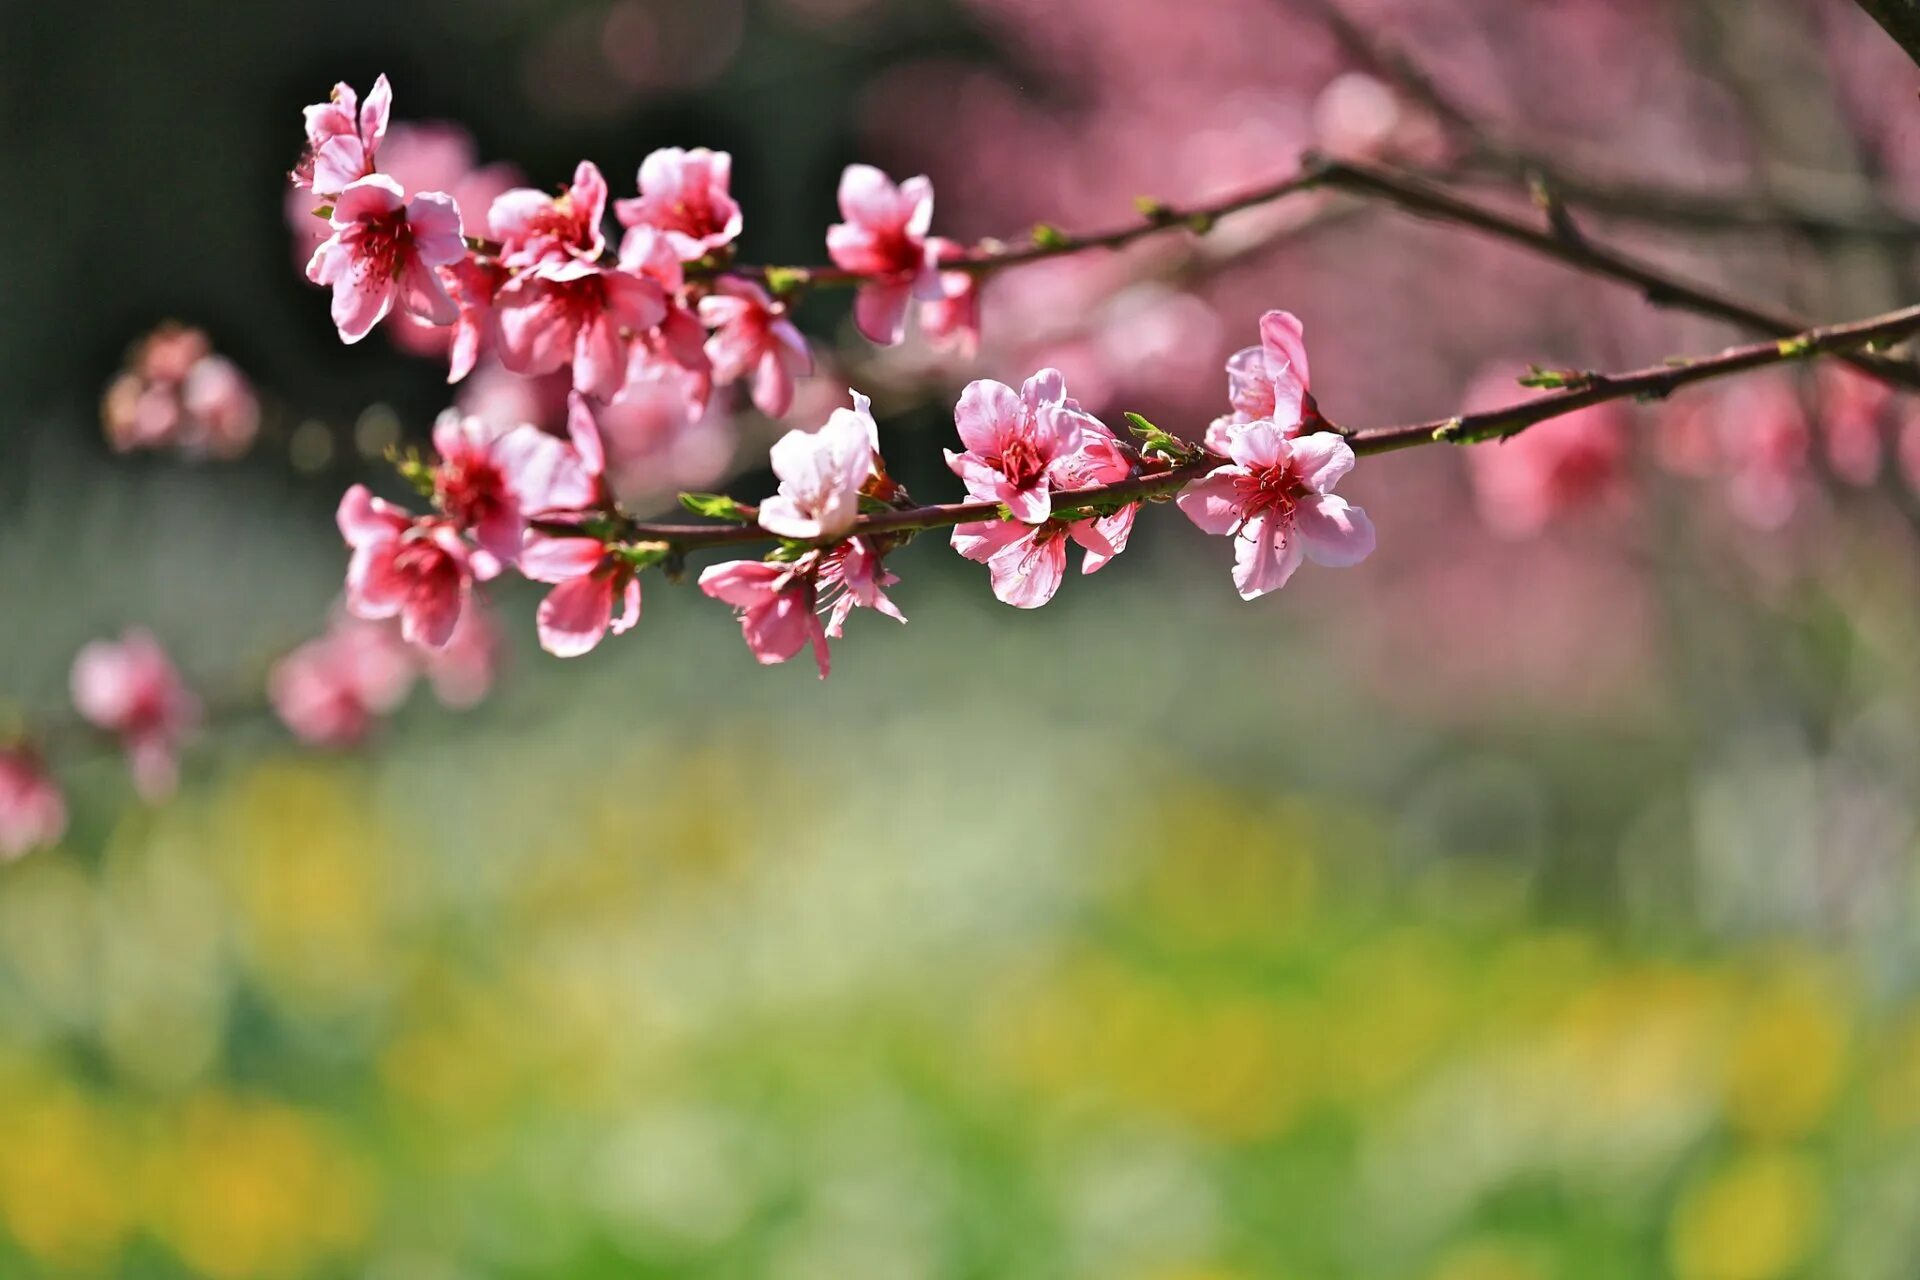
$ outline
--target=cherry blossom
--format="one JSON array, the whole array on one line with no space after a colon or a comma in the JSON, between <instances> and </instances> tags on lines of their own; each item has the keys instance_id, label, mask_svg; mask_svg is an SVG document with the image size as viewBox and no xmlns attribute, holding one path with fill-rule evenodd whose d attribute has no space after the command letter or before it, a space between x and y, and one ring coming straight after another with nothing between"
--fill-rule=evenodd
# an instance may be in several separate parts
<instances>
[{"instance_id":1,"label":"cherry blossom","mask_svg":"<svg viewBox=\"0 0 1920 1280\"><path fill-rule=\"evenodd\" d=\"M389 625L348 617L337 619L326 634L293 650L272 667L267 683L268 698L279 718L296 737L318 747L347 747L361 742L377 719L392 712L403 701L417 674L417 661Z\"/></svg>"},{"instance_id":2,"label":"cherry blossom","mask_svg":"<svg viewBox=\"0 0 1920 1280\"><path fill-rule=\"evenodd\" d=\"M471 597L446 645L438 649L419 650L417 654L437 699L444 708L463 710L479 705L491 690L500 661L501 640L498 623L479 595Z\"/></svg>"},{"instance_id":3,"label":"cherry blossom","mask_svg":"<svg viewBox=\"0 0 1920 1280\"><path fill-rule=\"evenodd\" d=\"M747 646L761 665L785 662L811 643L821 679L828 676L831 662L826 633L816 610L816 585L808 564L739 560L713 565L702 572L697 583L704 594L735 607Z\"/></svg>"},{"instance_id":4,"label":"cherry blossom","mask_svg":"<svg viewBox=\"0 0 1920 1280\"><path fill-rule=\"evenodd\" d=\"M757 283L724 277L716 283L714 292L698 302L699 321L715 330L704 346L716 379L728 383L750 376L752 402L764 414L775 419L785 415L791 407L796 379L812 372L812 360L806 341L780 306Z\"/></svg>"},{"instance_id":5,"label":"cherry blossom","mask_svg":"<svg viewBox=\"0 0 1920 1280\"><path fill-rule=\"evenodd\" d=\"M503 364L512 371L531 376L551 372L572 362L575 388L604 401L614 398L626 383L637 336L659 324L667 314L667 297L657 282L623 269L610 269L577 259L564 262L548 262L516 276L496 297Z\"/></svg>"},{"instance_id":6,"label":"cherry blossom","mask_svg":"<svg viewBox=\"0 0 1920 1280\"><path fill-rule=\"evenodd\" d=\"M641 611L641 589L633 565L608 549L598 538L531 535L520 556L520 570L531 580L555 585L537 609L537 624L541 647L557 657L578 657L594 649L608 633L622 635L638 622Z\"/></svg>"},{"instance_id":7,"label":"cherry blossom","mask_svg":"<svg viewBox=\"0 0 1920 1280\"><path fill-rule=\"evenodd\" d=\"M614 210L621 224L628 227L649 226L660 230L677 255L684 261L695 261L730 244L740 232L743 221L741 209L729 193L731 155L698 147L689 151L675 147L656 150L644 159L637 174L639 197L618 201Z\"/></svg>"},{"instance_id":8,"label":"cherry blossom","mask_svg":"<svg viewBox=\"0 0 1920 1280\"><path fill-rule=\"evenodd\" d=\"M861 333L876 344L892 345L902 341L907 308L915 296L930 300L942 297L938 274L929 258L927 239L933 208L932 184L922 175L896 185L885 173L869 165L857 164L846 167L839 186L838 201L844 221L829 228L826 244L833 262L843 269L871 278L857 288L854 317Z\"/></svg>"},{"instance_id":9,"label":"cherry blossom","mask_svg":"<svg viewBox=\"0 0 1920 1280\"><path fill-rule=\"evenodd\" d=\"M880 555L862 538L850 538L822 554L816 572L816 588L819 604L829 612L825 632L828 637L840 638L846 619L855 607L869 608L904 624L908 620L884 593L884 588L896 584L899 577L883 567Z\"/></svg>"},{"instance_id":10,"label":"cherry blossom","mask_svg":"<svg viewBox=\"0 0 1920 1280\"><path fill-rule=\"evenodd\" d=\"M922 300L919 310L921 328L931 346L940 351L949 351L963 358L971 359L978 352L980 331L979 281L974 273L960 270L938 270L936 276L937 296ZM965 256L966 248L957 242L941 237L930 237L927 242L929 260L936 266Z\"/></svg>"},{"instance_id":11,"label":"cherry blossom","mask_svg":"<svg viewBox=\"0 0 1920 1280\"><path fill-rule=\"evenodd\" d=\"M673 370L683 373L689 412L694 419L703 416L712 391L713 367L706 350L707 331L698 314L685 303L685 267L664 234L653 226L641 225L627 231L619 255L620 266L658 284L665 299L666 313L654 329L640 335L631 350L626 384L660 376L663 371Z\"/></svg>"},{"instance_id":12,"label":"cherry blossom","mask_svg":"<svg viewBox=\"0 0 1920 1280\"><path fill-rule=\"evenodd\" d=\"M490 233L501 243L500 260L511 268L533 267L547 262L596 261L607 247L602 226L608 198L608 186L598 167L590 161L581 161L568 188L557 197L532 188L515 188L496 197L487 214Z\"/></svg>"},{"instance_id":13,"label":"cherry blossom","mask_svg":"<svg viewBox=\"0 0 1920 1280\"><path fill-rule=\"evenodd\" d=\"M435 269L458 262L466 253L458 207L443 193L423 193L408 200L396 181L377 173L352 183L340 193L329 222L334 234L317 248L306 269L309 280L333 288L332 317L344 342L357 343L391 310L397 297L408 312L437 325L452 325L460 314Z\"/></svg>"},{"instance_id":14,"label":"cherry blossom","mask_svg":"<svg viewBox=\"0 0 1920 1280\"><path fill-rule=\"evenodd\" d=\"M385 75L378 76L363 106L352 88L343 82L336 84L328 101L305 108L307 145L291 177L296 186L322 196L335 195L374 171L377 152L388 127L391 110L391 88Z\"/></svg>"},{"instance_id":15,"label":"cherry blossom","mask_svg":"<svg viewBox=\"0 0 1920 1280\"><path fill-rule=\"evenodd\" d=\"M340 531L353 552L347 578L347 606L355 616L374 620L399 617L406 642L430 648L444 647L452 636L476 583L497 576L501 563L487 551L468 546L450 520L413 515L371 495L364 485L353 485L343 497L336 516Z\"/></svg>"},{"instance_id":16,"label":"cherry blossom","mask_svg":"<svg viewBox=\"0 0 1920 1280\"><path fill-rule=\"evenodd\" d=\"M872 417L869 398L855 391L853 409L837 408L818 431L790 430L770 450L771 465L781 481L778 493L760 506L757 519L761 527L782 537L801 539L835 539L851 532L858 517L860 490L873 473L877 447L877 427Z\"/></svg>"},{"instance_id":17,"label":"cherry blossom","mask_svg":"<svg viewBox=\"0 0 1920 1280\"><path fill-rule=\"evenodd\" d=\"M173 448L189 455L234 458L246 452L257 435L260 418L259 400L245 375L229 360L213 352L202 330L166 321L136 344L123 371L110 383L102 401L102 419L110 445L117 451Z\"/></svg>"},{"instance_id":18,"label":"cherry blossom","mask_svg":"<svg viewBox=\"0 0 1920 1280\"><path fill-rule=\"evenodd\" d=\"M1235 538L1234 582L1243 599L1253 599L1284 586L1304 557L1335 568L1356 564L1374 550L1375 531L1364 511L1330 492L1355 463L1354 451L1337 435L1328 431L1290 438L1279 424L1264 420L1228 427L1224 443L1229 462L1186 487L1176 499L1178 507L1205 533Z\"/></svg>"},{"instance_id":19,"label":"cherry blossom","mask_svg":"<svg viewBox=\"0 0 1920 1280\"><path fill-rule=\"evenodd\" d=\"M0 861L11 861L37 848L56 843L66 831L67 819L65 798L36 751L22 744L0 749Z\"/></svg>"},{"instance_id":20,"label":"cherry blossom","mask_svg":"<svg viewBox=\"0 0 1920 1280\"><path fill-rule=\"evenodd\" d=\"M1264 314L1260 325L1261 345L1238 350L1226 363L1232 414L1213 420L1206 435L1208 450L1225 456L1232 427L1260 420L1271 421L1287 435L1298 434L1306 418L1316 412L1309 392L1309 367L1303 337L1303 324L1291 313L1275 309Z\"/></svg>"},{"instance_id":21,"label":"cherry blossom","mask_svg":"<svg viewBox=\"0 0 1920 1280\"><path fill-rule=\"evenodd\" d=\"M528 520L547 513L584 509L597 499L599 464L591 466L572 446L527 423L505 429L476 417L448 410L437 420L432 437L441 461L435 472L435 500L458 530L471 532L477 544L502 563L511 563L519 551Z\"/></svg>"},{"instance_id":22,"label":"cherry blossom","mask_svg":"<svg viewBox=\"0 0 1920 1280\"><path fill-rule=\"evenodd\" d=\"M1504 537L1523 538L1538 534L1556 519L1583 509L1618 503L1625 496L1628 424L1625 412L1618 404L1604 403L1576 411L1511 437L1475 446L1466 453L1480 514L1487 526ZM1464 396L1463 405L1468 413L1499 408L1527 398L1516 392L1516 369L1500 364L1477 377Z\"/></svg>"},{"instance_id":23,"label":"cherry blossom","mask_svg":"<svg viewBox=\"0 0 1920 1280\"><path fill-rule=\"evenodd\" d=\"M1075 451L1080 448L1082 427L1095 421L1066 396L1064 379L1057 369L1043 369L1027 380L1019 393L994 380L975 380L964 389L955 409L956 426L966 451L944 451L949 466L964 482L971 497L1004 503L1015 519L1034 525L1047 520L1051 509L1050 491L1062 481Z\"/></svg>"},{"instance_id":24,"label":"cherry blossom","mask_svg":"<svg viewBox=\"0 0 1920 1280\"><path fill-rule=\"evenodd\" d=\"M186 687L163 649L147 631L133 628L116 641L91 641L77 654L71 673L71 692L76 709L89 723L118 736L126 753L137 790L148 800L164 799L177 785L179 746L200 717L200 703Z\"/></svg>"}]
</instances>

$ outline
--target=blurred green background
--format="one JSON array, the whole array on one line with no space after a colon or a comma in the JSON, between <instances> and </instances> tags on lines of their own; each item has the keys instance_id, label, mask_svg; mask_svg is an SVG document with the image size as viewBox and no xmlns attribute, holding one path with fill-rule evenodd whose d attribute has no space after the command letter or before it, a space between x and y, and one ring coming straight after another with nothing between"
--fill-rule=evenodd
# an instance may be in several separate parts
<instances>
[{"instance_id":1,"label":"blurred green background","mask_svg":"<svg viewBox=\"0 0 1920 1280\"><path fill-rule=\"evenodd\" d=\"M1471 544L1488 577L1461 581L1385 554L1373 578L1309 575L1257 607L1233 599L1219 548L1154 511L1125 559L1032 616L995 604L978 569L929 544L899 557L909 628L859 618L824 685L803 666L759 671L710 602L650 581L641 630L571 665L532 650L530 592L501 592L515 647L497 696L463 716L418 703L363 757L305 754L263 717L201 745L179 801L141 809L108 754L68 770L75 822L63 847L0 868L0 1276L174 1278L778 1276L786 1280L1097 1277L1101 1280L1911 1277L1920 1267L1920 899L1912 879L1920 741L1920 600L1911 538L1821 525L1797 575L1771 579L1645 536L1688 508L1671 494L1597 566L1577 541L1518 551ZM977 12L946 4L792 5L652 5L685 67L721 32L711 68L666 86L598 85L567 53L607 5L434 0L380 6L106 0L79 11L17 1L0 9L5 142L0 265L0 687L24 714L59 709L73 650L132 621L152 626L204 688L310 634L339 585L331 509L346 479L378 472L346 449L316 478L268 446L231 467L107 455L94 402L129 339L166 315L199 323L279 402L346 430L374 403L417 439L447 396L437 370L373 342L347 352L290 260L279 182L298 145L298 109L335 80L393 76L401 117L454 117L545 184L590 154L620 179L656 144L730 147L754 258L813 259L840 165L862 155L862 86L914 58L1003 59ZM904 415L896 469L935 492L937 407ZM1383 542L1422 543L1421 520L1383 515L1374 483ZM1465 592L1482 629L1448 629L1449 590Z\"/></svg>"}]
</instances>

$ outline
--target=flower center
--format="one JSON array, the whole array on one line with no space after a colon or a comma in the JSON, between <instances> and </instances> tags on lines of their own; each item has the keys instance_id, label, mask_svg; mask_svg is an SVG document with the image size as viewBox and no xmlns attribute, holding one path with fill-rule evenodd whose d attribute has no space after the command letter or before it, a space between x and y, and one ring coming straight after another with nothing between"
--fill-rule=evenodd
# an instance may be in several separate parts
<instances>
[{"instance_id":1,"label":"flower center","mask_svg":"<svg viewBox=\"0 0 1920 1280\"><path fill-rule=\"evenodd\" d=\"M471 528L497 513L506 505L506 489L504 477L496 464L483 457L464 456L446 459L436 474L436 495L443 510L460 525Z\"/></svg>"}]
</instances>

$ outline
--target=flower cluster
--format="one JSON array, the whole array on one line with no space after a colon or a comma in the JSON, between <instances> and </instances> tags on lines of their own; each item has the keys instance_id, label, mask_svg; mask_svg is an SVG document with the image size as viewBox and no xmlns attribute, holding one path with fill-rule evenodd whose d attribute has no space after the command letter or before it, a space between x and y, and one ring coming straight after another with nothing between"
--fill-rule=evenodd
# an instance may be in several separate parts
<instances>
[{"instance_id":1,"label":"flower cluster","mask_svg":"<svg viewBox=\"0 0 1920 1280\"><path fill-rule=\"evenodd\" d=\"M214 352L205 332L169 321L140 339L130 351L125 367L109 384L101 403L102 421L108 441L116 451L172 449L191 455L231 458L245 454L258 434L261 412L253 387L232 361Z\"/></svg>"}]
</instances>

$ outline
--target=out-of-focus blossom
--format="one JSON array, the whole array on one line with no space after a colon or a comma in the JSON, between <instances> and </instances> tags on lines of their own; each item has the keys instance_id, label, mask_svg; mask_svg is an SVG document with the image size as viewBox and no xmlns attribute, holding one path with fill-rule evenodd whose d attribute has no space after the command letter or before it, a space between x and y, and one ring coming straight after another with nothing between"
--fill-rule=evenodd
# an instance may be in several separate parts
<instances>
[{"instance_id":1,"label":"out-of-focus blossom","mask_svg":"<svg viewBox=\"0 0 1920 1280\"><path fill-rule=\"evenodd\" d=\"M712 565L701 573L697 583L704 594L736 608L745 641L758 662L764 665L785 662L811 643L821 679L831 670L827 634L816 612L816 584L803 565L741 560Z\"/></svg>"},{"instance_id":2,"label":"out-of-focus blossom","mask_svg":"<svg viewBox=\"0 0 1920 1280\"><path fill-rule=\"evenodd\" d=\"M270 671L267 686L268 699L287 729L304 742L323 747L347 747L361 742L377 719L392 712L405 698L418 672L417 660L390 624L345 617L336 619L328 632L288 653Z\"/></svg>"},{"instance_id":3,"label":"out-of-focus blossom","mask_svg":"<svg viewBox=\"0 0 1920 1280\"><path fill-rule=\"evenodd\" d=\"M978 277L972 272L948 269L936 271L938 296L921 301L919 312L921 328L931 346L937 350L950 352L964 359L970 359L978 353L980 334L980 291ZM966 248L959 243L943 237L928 237L927 248L929 259L936 267L966 257Z\"/></svg>"},{"instance_id":4,"label":"out-of-focus blossom","mask_svg":"<svg viewBox=\"0 0 1920 1280\"><path fill-rule=\"evenodd\" d=\"M698 314L683 302L685 287L684 265L663 233L648 224L631 228L623 239L619 256L620 266L658 284L665 299L665 314L654 328L640 335L630 352L627 382L643 380L669 368L684 373L690 417L702 417L712 392L713 366L706 349L707 331Z\"/></svg>"},{"instance_id":5,"label":"out-of-focus blossom","mask_svg":"<svg viewBox=\"0 0 1920 1280\"><path fill-rule=\"evenodd\" d=\"M71 673L71 692L76 709L88 722L119 737L127 756L137 790L150 801L169 796L177 784L179 746L200 717L200 706L157 641L143 629L126 631L119 641L93 640L78 652Z\"/></svg>"},{"instance_id":6,"label":"out-of-focus blossom","mask_svg":"<svg viewBox=\"0 0 1920 1280\"><path fill-rule=\"evenodd\" d=\"M426 192L408 199L397 183L384 175L374 174L352 184L339 195L330 221L334 234L317 248L306 270L310 280L333 289L332 317L345 343L359 342L392 308L397 297L404 310L437 325L452 325L460 315L436 269L458 262L466 253L458 207L443 193Z\"/></svg>"},{"instance_id":7,"label":"out-of-focus blossom","mask_svg":"<svg viewBox=\"0 0 1920 1280\"><path fill-rule=\"evenodd\" d=\"M556 198L536 189L518 188L501 194L488 211L489 232L501 243L500 259L507 267L520 268L579 260L595 262L606 248L603 225L609 190L602 173L591 161L581 161L568 188Z\"/></svg>"},{"instance_id":8,"label":"out-of-focus blossom","mask_svg":"<svg viewBox=\"0 0 1920 1280\"><path fill-rule=\"evenodd\" d=\"M498 623L480 597L476 595L470 598L446 645L440 648L418 651L425 673L439 702L448 709L463 710L478 705L491 690L499 664L501 643Z\"/></svg>"},{"instance_id":9,"label":"out-of-focus blossom","mask_svg":"<svg viewBox=\"0 0 1920 1280\"><path fill-rule=\"evenodd\" d=\"M915 296L931 301L942 297L938 274L929 258L927 238L933 211L933 187L925 176L910 178L898 185L876 167L859 164L847 166L839 186L838 199L843 221L829 228L826 245L835 265L870 278L856 290L855 319L860 332L876 344L891 345L902 340L908 306Z\"/></svg>"},{"instance_id":10,"label":"out-of-focus blossom","mask_svg":"<svg viewBox=\"0 0 1920 1280\"><path fill-rule=\"evenodd\" d=\"M782 417L791 406L796 379L812 372L812 360L804 337L762 287L749 281L724 277L715 284L715 292L699 301L699 319L715 331L704 345L716 380L725 384L750 376L752 401L762 413L774 418Z\"/></svg>"},{"instance_id":11,"label":"out-of-focus blossom","mask_svg":"<svg viewBox=\"0 0 1920 1280\"><path fill-rule=\"evenodd\" d=\"M1505 537L1522 538L1536 535L1556 519L1584 509L1618 502L1625 496L1628 429L1627 413L1618 403L1607 402L1557 417L1505 439L1475 446L1466 452L1480 514L1487 526ZM1530 398L1515 382L1516 370L1503 364L1480 375L1466 392L1462 406L1469 412L1497 409Z\"/></svg>"},{"instance_id":12,"label":"out-of-focus blossom","mask_svg":"<svg viewBox=\"0 0 1920 1280\"><path fill-rule=\"evenodd\" d=\"M400 617L403 637L411 644L437 649L449 643L476 582L490 579L499 573L500 562L485 550L469 547L449 520L416 516L372 496L364 485L354 485L343 497L336 516L340 531L353 552L347 578L347 606L355 616L373 620Z\"/></svg>"},{"instance_id":13,"label":"out-of-focus blossom","mask_svg":"<svg viewBox=\"0 0 1920 1280\"><path fill-rule=\"evenodd\" d=\"M1883 382L1839 362L1829 361L1818 366L1816 372L1819 409L1818 417L1828 465L1838 478L1858 486L1870 485L1877 479L1886 453L1882 422L1893 396L1892 388Z\"/></svg>"},{"instance_id":14,"label":"out-of-focus blossom","mask_svg":"<svg viewBox=\"0 0 1920 1280\"><path fill-rule=\"evenodd\" d=\"M260 420L260 402L246 378L232 362L214 352L201 330L167 322L136 344L126 367L109 386L102 400L102 420L110 443L119 452L170 447L192 455L232 458L244 454L256 438Z\"/></svg>"},{"instance_id":15,"label":"out-of-focus blossom","mask_svg":"<svg viewBox=\"0 0 1920 1280\"><path fill-rule=\"evenodd\" d=\"M742 229L742 211L730 193L731 154L700 148L685 150L675 147L656 150L645 157L636 176L640 195L616 203L616 216L623 226L649 225L660 230L682 261L694 261L731 243Z\"/></svg>"},{"instance_id":16,"label":"out-of-focus blossom","mask_svg":"<svg viewBox=\"0 0 1920 1280\"><path fill-rule=\"evenodd\" d=\"M1273 422L1259 421L1228 427L1224 443L1230 462L1183 489L1176 503L1203 532L1235 539L1234 583L1243 599L1253 599L1284 586L1304 557L1337 568L1361 562L1375 547L1375 531L1364 511L1330 492L1355 463L1353 451L1338 435L1326 431L1292 438Z\"/></svg>"},{"instance_id":17,"label":"out-of-focus blossom","mask_svg":"<svg viewBox=\"0 0 1920 1280\"><path fill-rule=\"evenodd\" d=\"M778 536L799 539L838 538L852 531L858 518L860 490L873 473L877 451L877 427L871 415L869 399L855 390L852 409L838 408L818 431L790 430L770 450L771 465L781 482L778 493L761 504L756 518L761 527Z\"/></svg>"},{"instance_id":18,"label":"out-of-focus blossom","mask_svg":"<svg viewBox=\"0 0 1920 1280\"><path fill-rule=\"evenodd\" d=\"M1304 344L1303 325L1292 313L1273 309L1264 315L1260 325L1261 345L1238 350L1227 362L1229 400L1234 412L1213 421L1208 430L1205 443L1210 451L1225 457L1234 427L1257 421L1269 421L1287 435L1298 434L1312 408L1309 367Z\"/></svg>"},{"instance_id":19,"label":"out-of-focus blossom","mask_svg":"<svg viewBox=\"0 0 1920 1280\"><path fill-rule=\"evenodd\" d=\"M1064 377L1055 369L1043 369L1028 379L1019 393L994 380L975 380L964 389L956 406L955 421L965 452L944 451L949 466L964 482L971 497L1004 503L1016 519L1033 525L1049 519L1052 493L1081 443L1082 424L1092 420L1066 394Z\"/></svg>"},{"instance_id":20,"label":"out-of-focus blossom","mask_svg":"<svg viewBox=\"0 0 1920 1280\"><path fill-rule=\"evenodd\" d=\"M607 455L607 482L622 501L642 502L663 497L680 490L707 488L723 479L734 456L737 430L728 415L711 405L696 416L692 411L697 381L681 370L653 365L630 380L617 401L599 408L597 418Z\"/></svg>"},{"instance_id":21,"label":"out-of-focus blossom","mask_svg":"<svg viewBox=\"0 0 1920 1280\"><path fill-rule=\"evenodd\" d=\"M574 387L603 401L614 399L626 383L634 345L665 318L669 303L659 283L623 269L610 269L577 259L564 262L549 262L519 275L501 290L496 300L503 363L512 371L531 376L551 372L572 362Z\"/></svg>"},{"instance_id":22,"label":"out-of-focus blossom","mask_svg":"<svg viewBox=\"0 0 1920 1280\"><path fill-rule=\"evenodd\" d=\"M1377 158L1388 151L1402 114L1397 96L1387 84L1364 72L1346 72L1334 78L1321 92L1313 104L1313 126L1321 147L1332 155L1355 158Z\"/></svg>"},{"instance_id":23,"label":"out-of-focus blossom","mask_svg":"<svg viewBox=\"0 0 1920 1280\"><path fill-rule=\"evenodd\" d=\"M1806 415L1792 378L1784 374L1764 372L1730 382L1718 395L1716 421L1721 464L1726 473L1730 506L1736 515L1751 526L1764 530L1780 529L1792 518L1808 479L1812 441Z\"/></svg>"},{"instance_id":24,"label":"out-of-focus blossom","mask_svg":"<svg viewBox=\"0 0 1920 1280\"><path fill-rule=\"evenodd\" d=\"M67 817L65 798L38 755L30 746L17 745L0 749L0 861L11 861L37 848L56 843L66 831Z\"/></svg>"},{"instance_id":25,"label":"out-of-focus blossom","mask_svg":"<svg viewBox=\"0 0 1920 1280\"><path fill-rule=\"evenodd\" d=\"M477 544L502 563L511 563L517 555L529 520L551 512L578 510L591 505L598 495L597 468L591 470L573 447L527 423L506 429L451 409L437 420L432 437L441 461L434 471L436 501L458 529L471 532Z\"/></svg>"},{"instance_id":26,"label":"out-of-focus blossom","mask_svg":"<svg viewBox=\"0 0 1920 1280\"><path fill-rule=\"evenodd\" d=\"M352 88L343 82L336 84L328 101L305 108L306 148L291 175L294 184L319 196L335 195L375 171L377 152L386 133L391 112L391 88L384 74L377 78L363 106Z\"/></svg>"}]
</instances>

